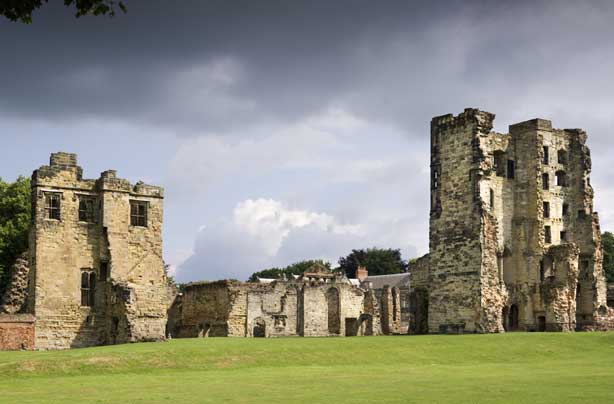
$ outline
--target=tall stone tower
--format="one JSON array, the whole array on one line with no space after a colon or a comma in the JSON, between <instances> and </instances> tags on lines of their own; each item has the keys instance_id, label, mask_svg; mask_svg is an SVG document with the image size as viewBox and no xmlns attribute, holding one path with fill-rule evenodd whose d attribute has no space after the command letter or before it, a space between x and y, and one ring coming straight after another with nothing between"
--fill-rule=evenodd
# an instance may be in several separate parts
<instances>
[{"instance_id":1,"label":"tall stone tower","mask_svg":"<svg viewBox=\"0 0 614 404\"><path fill-rule=\"evenodd\" d=\"M420 271L428 271L428 277L417 273L415 278L424 280L422 287L428 290L428 333L499 332L506 330L548 330L601 329L611 327L614 314L606 305L606 286L603 272L598 215L593 210L593 193L589 177L591 166L585 131L577 129L553 129L550 120L536 119L511 125L508 134L492 132L493 114L475 109L467 109L457 116L447 115L434 118L431 123L431 193L429 266Z\"/></svg>"},{"instance_id":2,"label":"tall stone tower","mask_svg":"<svg viewBox=\"0 0 614 404\"><path fill-rule=\"evenodd\" d=\"M505 289L497 267L495 230L497 222L487 208L488 197L484 197L481 184L488 169L488 156L484 149L489 140L494 115L474 109L467 109L458 116L447 115L434 118L431 123L431 183L430 242L430 289L428 307L428 330L432 333L493 332L502 330L501 314L505 301Z\"/></svg>"},{"instance_id":3,"label":"tall stone tower","mask_svg":"<svg viewBox=\"0 0 614 404\"><path fill-rule=\"evenodd\" d=\"M166 312L169 306L168 285L162 258L162 212L163 188L138 183L134 185L123 179L118 178L114 170L104 171L98 179L83 179L76 155L67 153L53 153L49 164L34 171L32 178L32 223L30 237L30 273L27 312L36 315L35 344L36 349L56 349L147 340L159 340L165 338Z\"/></svg>"}]
</instances>

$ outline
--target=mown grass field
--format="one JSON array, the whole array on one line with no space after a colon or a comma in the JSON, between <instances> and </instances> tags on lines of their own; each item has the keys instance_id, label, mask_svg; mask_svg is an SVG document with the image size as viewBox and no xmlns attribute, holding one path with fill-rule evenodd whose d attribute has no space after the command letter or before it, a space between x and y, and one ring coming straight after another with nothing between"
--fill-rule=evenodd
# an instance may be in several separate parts
<instances>
[{"instance_id":1,"label":"mown grass field","mask_svg":"<svg viewBox=\"0 0 614 404\"><path fill-rule=\"evenodd\" d=\"M49 352L0 352L0 403L169 403L374 403L514 402L519 403L614 403L614 333L515 333L499 335L325 338L243 339L220 338L175 340L163 343L149 343Z\"/></svg>"}]
</instances>

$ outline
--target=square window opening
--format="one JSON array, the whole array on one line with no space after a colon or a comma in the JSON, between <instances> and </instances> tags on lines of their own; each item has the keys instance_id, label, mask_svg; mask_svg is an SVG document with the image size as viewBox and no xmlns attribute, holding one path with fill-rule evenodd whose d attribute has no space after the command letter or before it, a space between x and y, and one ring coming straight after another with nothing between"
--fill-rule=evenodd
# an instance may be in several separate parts
<instances>
[{"instance_id":1,"label":"square window opening","mask_svg":"<svg viewBox=\"0 0 614 404\"><path fill-rule=\"evenodd\" d=\"M88 197L83 197L79 199L79 222L95 223L96 221L95 207L96 207L95 199Z\"/></svg>"},{"instance_id":2,"label":"square window opening","mask_svg":"<svg viewBox=\"0 0 614 404\"><path fill-rule=\"evenodd\" d=\"M545 218L549 218L550 216L550 203L548 202L543 202L543 217Z\"/></svg>"},{"instance_id":3,"label":"square window opening","mask_svg":"<svg viewBox=\"0 0 614 404\"><path fill-rule=\"evenodd\" d=\"M45 217L48 219L61 220L61 193L45 193Z\"/></svg>"},{"instance_id":4,"label":"square window opening","mask_svg":"<svg viewBox=\"0 0 614 404\"><path fill-rule=\"evenodd\" d=\"M147 227L147 223L148 203L143 201L130 201L130 222L132 226Z\"/></svg>"}]
</instances>

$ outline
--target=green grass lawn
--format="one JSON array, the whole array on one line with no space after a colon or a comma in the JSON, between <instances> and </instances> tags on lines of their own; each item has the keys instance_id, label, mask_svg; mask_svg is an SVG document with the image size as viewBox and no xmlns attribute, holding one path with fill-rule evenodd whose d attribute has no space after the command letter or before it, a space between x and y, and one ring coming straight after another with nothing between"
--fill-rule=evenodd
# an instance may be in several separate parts
<instances>
[{"instance_id":1,"label":"green grass lawn","mask_svg":"<svg viewBox=\"0 0 614 404\"><path fill-rule=\"evenodd\" d=\"M274 403L307 402L312 403L505 402L528 403L614 403L614 333L512 333L497 335L365 337L334 338L233 339L229 338L179 339L163 343L148 343L48 352L0 352L0 403L74 403L78 402L149 403L169 402L186 403Z\"/></svg>"}]
</instances>

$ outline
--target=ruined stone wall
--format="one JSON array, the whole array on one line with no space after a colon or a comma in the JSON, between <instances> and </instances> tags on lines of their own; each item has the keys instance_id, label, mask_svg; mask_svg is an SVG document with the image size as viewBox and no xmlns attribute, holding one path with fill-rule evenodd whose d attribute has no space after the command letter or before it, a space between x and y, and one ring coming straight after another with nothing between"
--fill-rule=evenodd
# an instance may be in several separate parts
<instances>
[{"instance_id":1,"label":"ruined stone wall","mask_svg":"<svg viewBox=\"0 0 614 404\"><path fill-rule=\"evenodd\" d=\"M324 336L329 334L328 329L328 303L326 299L326 293L330 287L308 287L303 288L302 298L303 324L302 336Z\"/></svg>"},{"instance_id":2,"label":"ruined stone wall","mask_svg":"<svg viewBox=\"0 0 614 404\"><path fill-rule=\"evenodd\" d=\"M381 314L382 332L387 335L398 334L402 333L401 322L401 312L400 307L401 303L400 296L400 290L396 287L392 287L385 285L379 296L380 300Z\"/></svg>"},{"instance_id":3,"label":"ruined stone wall","mask_svg":"<svg viewBox=\"0 0 614 404\"><path fill-rule=\"evenodd\" d=\"M359 321L356 327L356 335L365 336L376 336L382 334L381 319L381 310L378 299L373 290L366 290L363 303L363 314L359 317ZM348 327L346 325L346 335L353 335L347 331L349 331Z\"/></svg>"},{"instance_id":4,"label":"ruined stone wall","mask_svg":"<svg viewBox=\"0 0 614 404\"><path fill-rule=\"evenodd\" d=\"M275 281L267 284L253 283L242 283L234 281L200 282L187 285L182 296L176 299L170 311L169 330L174 337L240 336L257 337L381 335L380 309L378 300L372 291L365 291L340 278L339 282L333 279L321 280L305 280Z\"/></svg>"},{"instance_id":5,"label":"ruined stone wall","mask_svg":"<svg viewBox=\"0 0 614 404\"><path fill-rule=\"evenodd\" d=\"M247 336L254 336L254 328L265 324L265 337L286 336L295 336L299 335L298 313L299 307L299 286L292 284L288 284L284 282L273 282L272 284L264 285L258 288L252 288L248 294L247 301L247 328L246 332Z\"/></svg>"},{"instance_id":6,"label":"ruined stone wall","mask_svg":"<svg viewBox=\"0 0 614 404\"><path fill-rule=\"evenodd\" d=\"M50 165L41 167L32 174L33 222L30 235L30 256L31 264L28 309L36 315L36 347L40 349L57 349L120 342L164 339L166 312L168 308L168 284L163 265L161 232L163 189L138 183L135 187L116 177L114 171L107 171L97 180L84 180L75 155L64 153L52 154ZM130 203L133 199L147 204L145 226L132 226L130 222ZM91 272L96 279L92 282L95 297L92 305L82 305L82 271ZM129 324L119 338L107 339L117 330L109 330L110 325L122 322L121 318L111 318L118 311L122 313L124 321ZM47 195L57 195L59 199L59 218L49 217ZM79 215L80 201L91 200L93 208L91 218L82 221ZM113 285L119 285L126 290L117 296L113 292Z\"/></svg>"},{"instance_id":7,"label":"ruined stone wall","mask_svg":"<svg viewBox=\"0 0 614 404\"><path fill-rule=\"evenodd\" d=\"M578 283L578 260L579 250L575 244L567 243L566 244L551 246L548 250L547 256L551 259L552 267L548 277L544 280L542 288L542 299L545 305L545 331L574 331L576 328L576 287Z\"/></svg>"},{"instance_id":8,"label":"ruined stone wall","mask_svg":"<svg viewBox=\"0 0 614 404\"><path fill-rule=\"evenodd\" d=\"M343 284L339 286L340 294L340 330L339 335L344 336L348 336L365 335L366 328L369 327L368 322L373 322L373 318L377 316L375 310L369 311L365 311L365 302L368 293L349 284ZM375 330L372 335L379 335L381 328L378 317L375 321Z\"/></svg>"},{"instance_id":9,"label":"ruined stone wall","mask_svg":"<svg viewBox=\"0 0 614 404\"><path fill-rule=\"evenodd\" d=\"M27 314L0 314L0 351L11 350L30 350L34 349L34 325L35 319L33 315Z\"/></svg>"},{"instance_id":10,"label":"ruined stone wall","mask_svg":"<svg viewBox=\"0 0 614 404\"><path fill-rule=\"evenodd\" d=\"M187 285L181 298L175 302L175 308L180 305L178 312L180 319L173 318L171 321L178 325L170 334L174 337L210 337L233 336L245 336L247 296L247 290L248 286L235 281L218 281L216 282L198 282Z\"/></svg>"},{"instance_id":11,"label":"ruined stone wall","mask_svg":"<svg viewBox=\"0 0 614 404\"><path fill-rule=\"evenodd\" d=\"M26 303L28 291L29 265L28 260L28 252L18 257L11 269L9 275L9 283L1 300L0 301L0 313L16 314L23 309Z\"/></svg>"}]
</instances>

